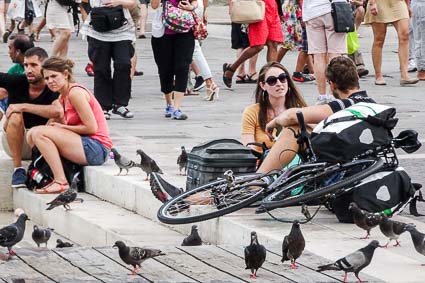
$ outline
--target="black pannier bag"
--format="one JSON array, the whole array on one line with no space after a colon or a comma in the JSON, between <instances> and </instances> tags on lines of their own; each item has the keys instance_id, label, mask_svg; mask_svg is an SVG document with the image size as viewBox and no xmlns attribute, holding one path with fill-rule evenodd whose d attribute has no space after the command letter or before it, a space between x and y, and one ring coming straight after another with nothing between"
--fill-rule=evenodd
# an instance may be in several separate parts
<instances>
[{"instance_id":1,"label":"black pannier bag","mask_svg":"<svg viewBox=\"0 0 425 283\"><path fill-rule=\"evenodd\" d=\"M37 148L33 146L31 161L27 169L27 177L26 184L27 188L31 190L40 189L50 183L53 179L53 175L51 170L49 166ZM78 178L77 187L79 192L85 192L84 181L84 172L83 167L68 160L62 157L61 158L62 164L64 168L65 175L68 182L70 185L76 173L79 173Z\"/></svg>"},{"instance_id":2,"label":"black pannier bag","mask_svg":"<svg viewBox=\"0 0 425 283\"><path fill-rule=\"evenodd\" d=\"M90 23L95 31L102 32L106 32L117 29L121 27L127 23L127 19L125 18L124 11L122 6L115 7L92 7L90 14L91 19Z\"/></svg>"},{"instance_id":3,"label":"black pannier bag","mask_svg":"<svg viewBox=\"0 0 425 283\"><path fill-rule=\"evenodd\" d=\"M186 190L189 190L219 178L223 178L223 174L228 170L232 170L235 175L255 172L256 168L257 157L253 155L252 150L236 140L232 139L217 139L199 145L194 147L188 155L188 169L186 185Z\"/></svg>"},{"instance_id":4,"label":"black pannier bag","mask_svg":"<svg viewBox=\"0 0 425 283\"><path fill-rule=\"evenodd\" d=\"M372 213L381 212L390 215L404 207L414 195L416 190L412 184L409 176L401 166L394 170L386 170L371 175L364 179L351 190L331 201L331 209L336 215L339 221L345 223L353 223L353 215L348 209L350 203L354 202L362 209Z\"/></svg>"},{"instance_id":5,"label":"black pannier bag","mask_svg":"<svg viewBox=\"0 0 425 283\"><path fill-rule=\"evenodd\" d=\"M330 0L331 4L331 15L333 19L334 27L335 32L340 33L346 33L355 31L355 25L353 12L351 7L351 3L347 0L348 1L341 1L335 2Z\"/></svg>"},{"instance_id":6,"label":"black pannier bag","mask_svg":"<svg viewBox=\"0 0 425 283\"><path fill-rule=\"evenodd\" d=\"M396 112L395 108L373 103L365 103L361 102L333 114L318 124L313 130L311 137L312 148L320 161L350 161L355 157L369 150L375 149L378 147L390 144L393 137L391 131L396 125L398 120L394 118Z\"/></svg>"}]
</instances>

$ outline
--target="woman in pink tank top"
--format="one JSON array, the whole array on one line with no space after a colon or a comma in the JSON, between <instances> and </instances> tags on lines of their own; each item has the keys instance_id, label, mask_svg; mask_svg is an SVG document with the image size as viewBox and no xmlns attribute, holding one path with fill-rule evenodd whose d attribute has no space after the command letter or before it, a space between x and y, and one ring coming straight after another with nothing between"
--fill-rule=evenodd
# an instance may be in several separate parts
<instances>
[{"instance_id":1,"label":"woman in pink tank top","mask_svg":"<svg viewBox=\"0 0 425 283\"><path fill-rule=\"evenodd\" d=\"M50 167L54 177L54 181L43 188L35 191L36 193L43 194L49 194L60 193L69 188L65 175L61 160L61 156L79 165L100 165L104 163L112 146L112 142L110 138L107 123L100 105L92 93L83 86L77 83L73 79L72 70L74 63L70 60L57 57L50 57L43 64L43 73L49 89L60 94L59 98L52 103L58 105L64 110L63 115L60 119L50 120L48 124L44 126L33 127L28 133L28 143L32 146L36 146Z\"/></svg>"}]
</instances>

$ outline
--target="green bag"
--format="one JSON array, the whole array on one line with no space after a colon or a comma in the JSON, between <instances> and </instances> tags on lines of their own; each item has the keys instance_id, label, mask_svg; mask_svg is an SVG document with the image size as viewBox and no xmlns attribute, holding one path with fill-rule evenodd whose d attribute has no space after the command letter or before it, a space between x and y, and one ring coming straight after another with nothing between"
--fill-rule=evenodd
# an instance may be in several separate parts
<instances>
[{"instance_id":1,"label":"green bag","mask_svg":"<svg viewBox=\"0 0 425 283\"><path fill-rule=\"evenodd\" d=\"M347 52L350 56L352 54L358 50L360 46L358 36L357 31L353 31L355 32L351 32L347 33Z\"/></svg>"}]
</instances>

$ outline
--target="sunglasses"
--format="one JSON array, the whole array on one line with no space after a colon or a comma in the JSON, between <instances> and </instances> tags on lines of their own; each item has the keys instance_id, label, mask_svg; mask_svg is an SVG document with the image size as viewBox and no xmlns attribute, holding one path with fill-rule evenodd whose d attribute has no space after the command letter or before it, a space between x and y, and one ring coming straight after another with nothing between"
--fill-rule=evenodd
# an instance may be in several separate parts
<instances>
[{"instance_id":1,"label":"sunglasses","mask_svg":"<svg viewBox=\"0 0 425 283\"><path fill-rule=\"evenodd\" d=\"M282 83L284 83L286 82L288 77L286 73L281 73L280 75L276 77L277 76L269 76L265 81L268 85L272 86L276 85L276 84L278 80Z\"/></svg>"}]
</instances>

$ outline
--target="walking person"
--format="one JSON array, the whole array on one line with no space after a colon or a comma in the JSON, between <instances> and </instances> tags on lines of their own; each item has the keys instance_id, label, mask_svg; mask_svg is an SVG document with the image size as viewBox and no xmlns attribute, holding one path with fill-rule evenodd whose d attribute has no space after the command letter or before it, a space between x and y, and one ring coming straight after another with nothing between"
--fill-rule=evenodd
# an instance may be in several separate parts
<instances>
[{"instance_id":1,"label":"walking person","mask_svg":"<svg viewBox=\"0 0 425 283\"><path fill-rule=\"evenodd\" d=\"M413 20L413 25L415 44L415 54L417 65L418 72L417 73L417 78L422 81L425 81L425 36L424 32L425 28L425 0L412 0Z\"/></svg>"},{"instance_id":2,"label":"walking person","mask_svg":"<svg viewBox=\"0 0 425 283\"><path fill-rule=\"evenodd\" d=\"M152 37L151 43L155 61L157 65L160 79L161 91L164 94L166 103L165 113L165 117L177 120L186 120L188 117L181 109L182 102L187 86L189 70L189 65L191 64L194 50L195 41L192 29L184 33L177 33L165 27L164 34L160 37ZM194 11L198 5L197 1L175 0L170 0L171 5L187 11ZM160 6L160 0L151 0L151 7L154 9L162 9Z\"/></svg>"},{"instance_id":3,"label":"walking person","mask_svg":"<svg viewBox=\"0 0 425 283\"><path fill-rule=\"evenodd\" d=\"M280 17L282 14L281 4L280 0L264 0L265 4L265 12L264 19L260 22L249 24L248 29L248 34L250 47L243 51L234 63L230 64L227 63L223 64L223 83L230 89L232 85L232 78L238 67L248 59L257 54L267 45L267 62L277 61L277 48L278 44L283 42L282 28L280 22Z\"/></svg>"},{"instance_id":4,"label":"walking person","mask_svg":"<svg viewBox=\"0 0 425 283\"><path fill-rule=\"evenodd\" d=\"M130 75L131 67L131 60L135 51L132 42L136 40L135 31L135 26L130 14L129 10L136 5L136 0L90 0L91 10L81 29L81 33L87 38L88 44L88 56L93 65L94 75L94 95L102 107L106 121L111 118L110 111L126 119L133 118L134 114L127 108L131 94L131 79ZM100 7L122 11L124 16L121 22L121 26L114 29L102 32L95 29L92 23L92 14L95 9ZM111 69L111 60L113 63L113 75Z\"/></svg>"},{"instance_id":5,"label":"walking person","mask_svg":"<svg viewBox=\"0 0 425 283\"><path fill-rule=\"evenodd\" d=\"M137 0L141 3L139 3L140 11L140 16L139 21L135 24L138 24L138 38L141 39L145 39L146 37L145 33L147 20L148 16L148 6L150 2L150 0Z\"/></svg>"},{"instance_id":6,"label":"walking person","mask_svg":"<svg viewBox=\"0 0 425 283\"><path fill-rule=\"evenodd\" d=\"M411 79L408 73L409 41L409 26L410 0L400 1L402 0L369 0L364 22L372 25L372 27L374 38L372 49L372 59L375 71L375 85L386 85L386 81L384 79L382 69L382 51L385 40L388 24L392 24L397 31L398 43L398 53L400 69L400 85L403 86L415 84L420 80L415 78Z\"/></svg>"},{"instance_id":7,"label":"walking person","mask_svg":"<svg viewBox=\"0 0 425 283\"><path fill-rule=\"evenodd\" d=\"M53 38L55 38L51 55L56 56L66 57L68 53L69 43L70 38L73 31L74 33L74 25L72 15L69 11L69 7L63 6L56 0L50 0L47 6L46 15L46 25L49 30L53 30L59 34Z\"/></svg>"}]
</instances>

